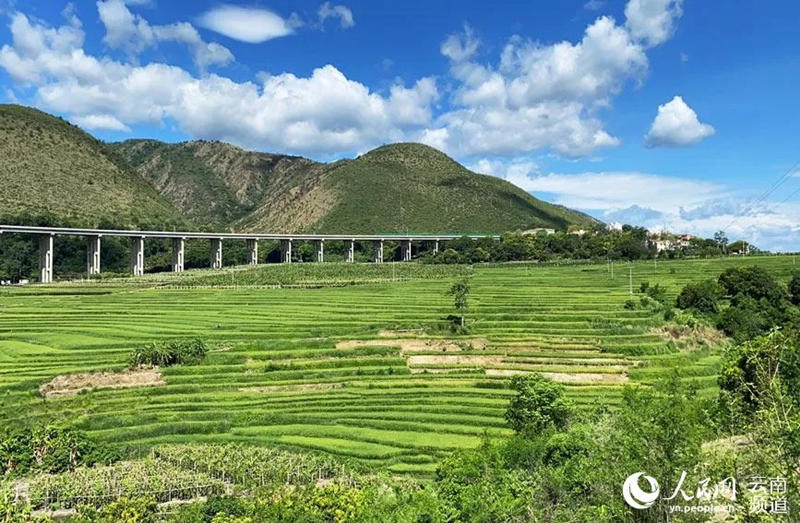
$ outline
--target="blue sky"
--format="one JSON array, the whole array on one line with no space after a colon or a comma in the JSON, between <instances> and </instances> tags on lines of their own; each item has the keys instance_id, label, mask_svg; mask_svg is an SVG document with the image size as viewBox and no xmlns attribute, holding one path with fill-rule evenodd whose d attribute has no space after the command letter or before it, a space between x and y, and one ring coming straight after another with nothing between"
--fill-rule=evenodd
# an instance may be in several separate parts
<instances>
[{"instance_id":1,"label":"blue sky","mask_svg":"<svg viewBox=\"0 0 800 523\"><path fill-rule=\"evenodd\" d=\"M238 2L111 0L64 2L53 0L0 0L0 101L28 104L65 117L106 141L146 136L172 141L198 138L227 140L249 149L300 154L321 160L353 156L383 143L417 140L438 147L474 170L502 177L544 199L583 209L602 219L706 235L724 227L731 238L743 238L771 250L800 250L800 171L792 167L799 159L800 104L796 103L800 54L796 34L800 3L790 2L668 0L483 2L265 1ZM764 195L777 179L781 185Z\"/></svg>"}]
</instances>

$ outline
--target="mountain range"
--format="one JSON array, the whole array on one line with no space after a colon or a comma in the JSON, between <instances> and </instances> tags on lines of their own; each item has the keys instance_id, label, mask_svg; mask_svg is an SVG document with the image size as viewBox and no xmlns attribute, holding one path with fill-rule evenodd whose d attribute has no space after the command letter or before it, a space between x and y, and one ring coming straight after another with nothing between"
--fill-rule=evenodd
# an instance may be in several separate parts
<instances>
[{"instance_id":1,"label":"mountain range","mask_svg":"<svg viewBox=\"0 0 800 523\"><path fill-rule=\"evenodd\" d=\"M249 151L216 140L167 143L149 139L134 139L117 143L105 144L67 121L32 108L15 105L0 106L0 217L45 216L58 224L94 226L194 228L240 231L343 233L395 233L399 232L484 233L543 227L559 229L596 222L588 215L539 200L503 179L472 172L438 150L422 144L402 143L381 146L356 158L323 163L296 156Z\"/></svg>"}]
</instances>

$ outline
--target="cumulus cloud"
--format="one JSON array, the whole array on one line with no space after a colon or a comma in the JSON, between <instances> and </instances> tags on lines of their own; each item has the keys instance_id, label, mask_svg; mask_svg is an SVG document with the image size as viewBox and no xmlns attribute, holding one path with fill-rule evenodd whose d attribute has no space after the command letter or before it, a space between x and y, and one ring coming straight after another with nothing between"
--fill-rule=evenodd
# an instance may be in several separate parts
<instances>
[{"instance_id":1,"label":"cumulus cloud","mask_svg":"<svg viewBox=\"0 0 800 523\"><path fill-rule=\"evenodd\" d=\"M692 108L688 106L680 96L675 96L671 101L659 106L657 114L645 138L645 143L649 146L682 146L693 145L714 134L715 130L711 125L700 122L696 113Z\"/></svg>"},{"instance_id":2,"label":"cumulus cloud","mask_svg":"<svg viewBox=\"0 0 800 523\"><path fill-rule=\"evenodd\" d=\"M73 117L72 120L75 124L86 129L93 130L108 130L115 131L130 132L130 128L114 116L106 114L90 114L88 115Z\"/></svg>"},{"instance_id":3,"label":"cumulus cloud","mask_svg":"<svg viewBox=\"0 0 800 523\"><path fill-rule=\"evenodd\" d=\"M518 158L511 161L505 161L497 159L481 158L468 167L475 172L505 178L517 179L531 174L539 170L539 166L535 161L525 158Z\"/></svg>"},{"instance_id":4,"label":"cumulus cloud","mask_svg":"<svg viewBox=\"0 0 800 523\"><path fill-rule=\"evenodd\" d=\"M261 8L254 8L229 5L223 5L208 11L201 15L197 21L198 25L233 39L249 43L260 43L272 39L290 35L299 24L299 20L295 16L285 19L271 11Z\"/></svg>"},{"instance_id":5,"label":"cumulus cloud","mask_svg":"<svg viewBox=\"0 0 800 523\"><path fill-rule=\"evenodd\" d=\"M644 47L632 38L628 30L609 17L602 16L587 27L581 40L576 43L564 41L549 45L515 36L506 44L496 66L486 65L471 60L479 45L468 25L462 35L451 35L442 43L441 52L451 60L451 74L458 82L453 96L454 108L437 118L438 128L422 134L422 139L431 144L431 135L450 152L461 155L516 154L547 148L567 157L587 156L600 148L618 146L619 139L606 132L597 112L610 105L612 98L620 92L627 81L640 80L647 71L648 63Z\"/></svg>"},{"instance_id":6,"label":"cumulus cloud","mask_svg":"<svg viewBox=\"0 0 800 523\"><path fill-rule=\"evenodd\" d=\"M519 36L510 37L493 63L476 60L480 42L468 24L460 34L447 36L439 51L450 60L447 103L438 106L439 88L433 78L420 78L408 85L398 82L380 94L345 76L333 65L319 67L307 78L290 74L257 74L254 81L239 81L213 74L198 78L181 67L160 63L139 65L135 57L147 48L165 40L182 42L197 50L195 60L201 68L233 59L226 47L204 43L191 23L156 26L132 12L123 0L98 0L97 7L106 29L106 46L128 52L128 62L84 52L83 32L74 14L59 28L31 21L23 13L12 13L12 42L0 49L0 64L19 85L33 86L38 105L79 118L110 116L127 126L144 123L162 125L168 120L193 137L225 139L250 148L285 150L301 154L346 153L394 140L418 140L468 160L482 156L523 156L539 150L549 150L565 157L582 157L621 143L605 126L601 116L627 84L641 82L648 69L647 48L640 38L634 38L628 22L622 24L602 15L587 26L580 40L544 43ZM293 22L263 9L223 5L200 16L199 24L243 41L257 42L292 33ZM345 13L335 5L323 4L323 14ZM664 16L675 17L675 9L664 3Z\"/></svg>"},{"instance_id":7,"label":"cumulus cloud","mask_svg":"<svg viewBox=\"0 0 800 523\"><path fill-rule=\"evenodd\" d=\"M196 29L189 22L182 22L166 25L151 25L142 17L131 12L124 0L100 0L96 3L100 19L106 30L103 42L113 49L121 49L127 52L131 58L135 58L142 51L163 41L173 41L187 45L192 52L195 64L203 71L209 66L228 64L234 60L233 54L225 47L217 43L208 43L203 40Z\"/></svg>"},{"instance_id":8,"label":"cumulus cloud","mask_svg":"<svg viewBox=\"0 0 800 523\"><path fill-rule=\"evenodd\" d=\"M355 26L354 18L351 10L344 5L332 5L327 1L319 7L318 14L320 24L324 24L328 18L339 18L341 28L349 28Z\"/></svg>"},{"instance_id":9,"label":"cumulus cloud","mask_svg":"<svg viewBox=\"0 0 800 523\"><path fill-rule=\"evenodd\" d=\"M259 75L259 82L239 82L214 74L197 77L179 67L158 63L141 66L87 55L82 47L82 31L70 25L54 29L28 19L24 14L14 13L12 21L12 42L0 48L0 65L19 83L35 83L38 106L68 115L86 127L122 129L118 122L126 126L133 124L163 125L168 118L193 137L226 140L245 147L309 154L323 154L362 149L367 146L406 139L410 126L430 125L432 104L439 96L434 79L424 77L411 86L395 84L385 96L374 92L363 84L349 79L332 64L317 68L306 78L287 73Z\"/></svg>"},{"instance_id":10,"label":"cumulus cloud","mask_svg":"<svg viewBox=\"0 0 800 523\"><path fill-rule=\"evenodd\" d=\"M646 46L656 46L670 38L674 31L676 21L682 14L682 0L630 0L625 8L626 26L634 39L641 40Z\"/></svg>"}]
</instances>

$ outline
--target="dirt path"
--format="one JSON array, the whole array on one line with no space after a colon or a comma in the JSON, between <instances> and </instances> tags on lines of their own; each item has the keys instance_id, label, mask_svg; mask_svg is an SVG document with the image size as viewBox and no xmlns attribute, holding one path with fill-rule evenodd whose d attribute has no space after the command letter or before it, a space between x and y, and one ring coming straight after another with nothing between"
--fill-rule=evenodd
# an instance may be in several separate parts
<instances>
[{"instance_id":1,"label":"dirt path","mask_svg":"<svg viewBox=\"0 0 800 523\"><path fill-rule=\"evenodd\" d=\"M157 367L141 367L136 369L131 369L118 372L103 372L62 375L40 386L39 391L45 398L69 396L75 395L83 391L97 389L109 389L160 386L167 385Z\"/></svg>"}]
</instances>

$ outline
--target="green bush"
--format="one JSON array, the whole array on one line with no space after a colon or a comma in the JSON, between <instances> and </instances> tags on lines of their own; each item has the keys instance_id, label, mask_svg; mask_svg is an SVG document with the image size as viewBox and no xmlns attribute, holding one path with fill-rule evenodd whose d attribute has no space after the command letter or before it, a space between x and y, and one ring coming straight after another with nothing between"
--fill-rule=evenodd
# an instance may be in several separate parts
<instances>
[{"instance_id":1,"label":"green bush","mask_svg":"<svg viewBox=\"0 0 800 523\"><path fill-rule=\"evenodd\" d=\"M788 286L788 290L790 295L791 302L795 305L800 305L800 274L795 274L791 279Z\"/></svg>"},{"instance_id":2,"label":"green bush","mask_svg":"<svg viewBox=\"0 0 800 523\"><path fill-rule=\"evenodd\" d=\"M7 477L17 477L32 471L54 473L72 470L80 465L89 465L114 459L115 458L102 448L97 446L82 433L71 429L52 426L44 426L19 430L7 433L0 440L0 473Z\"/></svg>"},{"instance_id":3,"label":"green bush","mask_svg":"<svg viewBox=\"0 0 800 523\"><path fill-rule=\"evenodd\" d=\"M800 340L797 332L773 330L772 332L731 348L724 354L723 365L718 380L724 405L745 413L751 414L760 408L765 408L764 399L769 397L770 389L779 380L785 392L796 404L800 406Z\"/></svg>"},{"instance_id":4,"label":"green bush","mask_svg":"<svg viewBox=\"0 0 800 523\"><path fill-rule=\"evenodd\" d=\"M155 500L149 497L126 498L124 497L116 501L109 503L99 510L86 506L80 507L76 521L84 523L155 523L161 520L158 514L158 506Z\"/></svg>"},{"instance_id":5,"label":"green bush","mask_svg":"<svg viewBox=\"0 0 800 523\"><path fill-rule=\"evenodd\" d=\"M550 428L564 428L572 413L572 407L564 395L564 387L557 383L538 374L514 376L511 381L511 386L516 392L510 403L505 416L507 421L518 434L534 434Z\"/></svg>"},{"instance_id":6,"label":"green bush","mask_svg":"<svg viewBox=\"0 0 800 523\"><path fill-rule=\"evenodd\" d=\"M741 296L748 296L756 300L764 299L776 306L788 297L787 293L782 284L763 267L755 266L737 268L729 268L722 273L718 280L728 296L732 297Z\"/></svg>"},{"instance_id":7,"label":"green bush","mask_svg":"<svg viewBox=\"0 0 800 523\"><path fill-rule=\"evenodd\" d=\"M628 310L633 310L637 308L637 304L636 300L632 299L627 299L624 305L624 308Z\"/></svg>"},{"instance_id":8,"label":"green bush","mask_svg":"<svg viewBox=\"0 0 800 523\"><path fill-rule=\"evenodd\" d=\"M681 291L676 300L676 306L681 309L693 309L701 313L713 314L719 311L719 303L722 298L723 290L721 286L713 280L705 280L700 282L687 284Z\"/></svg>"},{"instance_id":9,"label":"green bush","mask_svg":"<svg viewBox=\"0 0 800 523\"><path fill-rule=\"evenodd\" d=\"M207 350L203 341L199 339L192 340L175 340L164 342L151 342L135 350L130 358L130 367L136 367L142 365L167 366L185 364L190 365L200 363L205 357Z\"/></svg>"}]
</instances>

